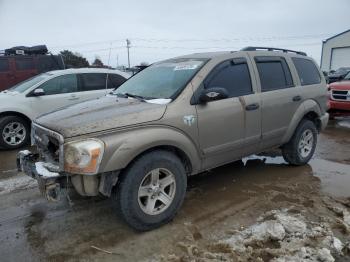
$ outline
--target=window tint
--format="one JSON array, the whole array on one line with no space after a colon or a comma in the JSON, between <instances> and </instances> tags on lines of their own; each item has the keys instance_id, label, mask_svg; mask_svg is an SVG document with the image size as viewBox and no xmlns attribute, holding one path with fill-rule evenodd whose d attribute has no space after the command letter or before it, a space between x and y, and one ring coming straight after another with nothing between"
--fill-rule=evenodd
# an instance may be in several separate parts
<instances>
[{"instance_id":1,"label":"window tint","mask_svg":"<svg viewBox=\"0 0 350 262\"><path fill-rule=\"evenodd\" d=\"M85 74L81 74L82 82L82 91L88 91L104 89L106 88L106 74L102 73L87 73Z\"/></svg>"},{"instance_id":2,"label":"window tint","mask_svg":"<svg viewBox=\"0 0 350 262\"><path fill-rule=\"evenodd\" d=\"M77 76L73 74L69 74L71 75L65 75L59 76L48 81L42 84L39 88L42 88L44 91L46 96L47 95L59 94L77 92L78 90Z\"/></svg>"},{"instance_id":3,"label":"window tint","mask_svg":"<svg viewBox=\"0 0 350 262\"><path fill-rule=\"evenodd\" d=\"M120 85L126 81L126 80L123 76L116 74L108 74L108 88L112 89L113 87L113 89L119 87Z\"/></svg>"},{"instance_id":4,"label":"window tint","mask_svg":"<svg viewBox=\"0 0 350 262\"><path fill-rule=\"evenodd\" d=\"M35 69L35 67L34 62L32 58L16 58L16 69L19 70L30 70Z\"/></svg>"},{"instance_id":5,"label":"window tint","mask_svg":"<svg viewBox=\"0 0 350 262\"><path fill-rule=\"evenodd\" d=\"M297 70L300 79L301 85L306 85L317 84L321 82L321 78L318 70L315 64L311 61L306 59L300 58L294 58L293 56L292 60Z\"/></svg>"},{"instance_id":6,"label":"window tint","mask_svg":"<svg viewBox=\"0 0 350 262\"><path fill-rule=\"evenodd\" d=\"M263 92L292 87L293 83L290 71L288 66L284 58L280 57L256 57L255 59L259 73L261 84L261 91Z\"/></svg>"},{"instance_id":7,"label":"window tint","mask_svg":"<svg viewBox=\"0 0 350 262\"><path fill-rule=\"evenodd\" d=\"M235 63L231 61L226 61L221 64L215 68L213 70L210 74L206 80L204 85L206 89L216 87L220 87L225 88L228 92L230 97L236 97L246 95L252 93L252 89L250 76L249 72L248 65L244 62Z\"/></svg>"},{"instance_id":8,"label":"window tint","mask_svg":"<svg viewBox=\"0 0 350 262\"><path fill-rule=\"evenodd\" d=\"M9 71L9 63L8 59L0 59L0 72L4 72Z\"/></svg>"}]
</instances>

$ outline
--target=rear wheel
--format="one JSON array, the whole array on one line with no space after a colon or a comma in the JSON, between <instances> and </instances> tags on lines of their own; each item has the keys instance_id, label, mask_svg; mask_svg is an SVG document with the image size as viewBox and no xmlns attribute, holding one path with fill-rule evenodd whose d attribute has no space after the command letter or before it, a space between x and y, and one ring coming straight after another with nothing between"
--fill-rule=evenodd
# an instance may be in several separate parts
<instances>
[{"instance_id":1,"label":"rear wheel","mask_svg":"<svg viewBox=\"0 0 350 262\"><path fill-rule=\"evenodd\" d=\"M290 141L282 147L282 154L285 160L289 163L293 165L302 165L306 164L310 160L313 155L316 148L317 140L317 130L315 125L312 121L308 120L302 120L295 131Z\"/></svg>"},{"instance_id":2,"label":"rear wheel","mask_svg":"<svg viewBox=\"0 0 350 262\"><path fill-rule=\"evenodd\" d=\"M0 119L0 147L7 149L14 149L19 148L29 143L30 137L30 126L27 121L20 117L16 116L6 116Z\"/></svg>"},{"instance_id":3,"label":"rear wheel","mask_svg":"<svg viewBox=\"0 0 350 262\"><path fill-rule=\"evenodd\" d=\"M170 152L161 150L157 150L146 154L137 159L133 164L124 171L116 188L114 194L115 201L119 211L126 223L137 230L144 231L151 230L167 223L173 219L183 202L186 191L187 183L187 178L183 164L178 157Z\"/></svg>"}]
</instances>

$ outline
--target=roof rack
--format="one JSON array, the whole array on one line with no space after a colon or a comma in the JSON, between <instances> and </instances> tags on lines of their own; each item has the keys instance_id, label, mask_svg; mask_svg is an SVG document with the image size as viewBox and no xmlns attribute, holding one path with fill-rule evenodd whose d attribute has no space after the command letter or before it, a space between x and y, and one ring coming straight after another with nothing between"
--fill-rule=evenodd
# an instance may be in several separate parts
<instances>
[{"instance_id":1,"label":"roof rack","mask_svg":"<svg viewBox=\"0 0 350 262\"><path fill-rule=\"evenodd\" d=\"M267 47L259 47L247 46L249 47L242 48L241 51L257 51L261 50L274 51L281 51L287 53L295 53L300 55L307 56L307 54L305 52L292 50L279 48Z\"/></svg>"}]
</instances>

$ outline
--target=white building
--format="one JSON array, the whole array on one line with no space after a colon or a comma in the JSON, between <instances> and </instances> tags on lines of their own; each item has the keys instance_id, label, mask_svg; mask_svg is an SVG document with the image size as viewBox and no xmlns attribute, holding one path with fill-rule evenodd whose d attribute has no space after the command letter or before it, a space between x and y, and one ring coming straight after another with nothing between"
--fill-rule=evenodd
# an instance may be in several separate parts
<instances>
[{"instance_id":1,"label":"white building","mask_svg":"<svg viewBox=\"0 0 350 262\"><path fill-rule=\"evenodd\" d=\"M350 67L350 29L346 31L338 34L323 41L321 59L321 69L324 71L336 70L341 67Z\"/></svg>"}]
</instances>

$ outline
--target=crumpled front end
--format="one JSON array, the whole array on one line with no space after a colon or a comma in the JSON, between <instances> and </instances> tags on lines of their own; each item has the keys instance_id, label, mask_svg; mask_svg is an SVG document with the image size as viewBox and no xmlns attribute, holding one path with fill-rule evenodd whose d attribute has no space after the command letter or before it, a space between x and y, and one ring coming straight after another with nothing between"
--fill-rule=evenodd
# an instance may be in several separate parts
<instances>
[{"instance_id":1,"label":"crumpled front end","mask_svg":"<svg viewBox=\"0 0 350 262\"><path fill-rule=\"evenodd\" d=\"M58 172L59 172L59 167L51 163L47 163L39 161L39 154L35 154L27 150L19 152L17 156L17 166L19 170L30 176L38 181L39 189L43 196L45 196L47 200L52 201L59 201L61 194L61 188L65 186L66 184L65 176L61 176Z\"/></svg>"},{"instance_id":2,"label":"crumpled front end","mask_svg":"<svg viewBox=\"0 0 350 262\"><path fill-rule=\"evenodd\" d=\"M48 129L37 124L33 123L32 128L32 144L36 146L36 152L31 152L27 150L20 151L17 156L17 162L18 170L23 172L38 181L40 192L50 201L58 201L69 186L73 186L78 193L83 196L96 196L100 193L106 196L110 196L113 186L117 183L118 172L114 172L98 173L99 162L101 161L104 146L102 141L95 139L88 139L65 143L63 136L56 132ZM75 159L87 160L86 165L77 164ZM76 153L82 154L83 158L75 157Z\"/></svg>"}]
</instances>

